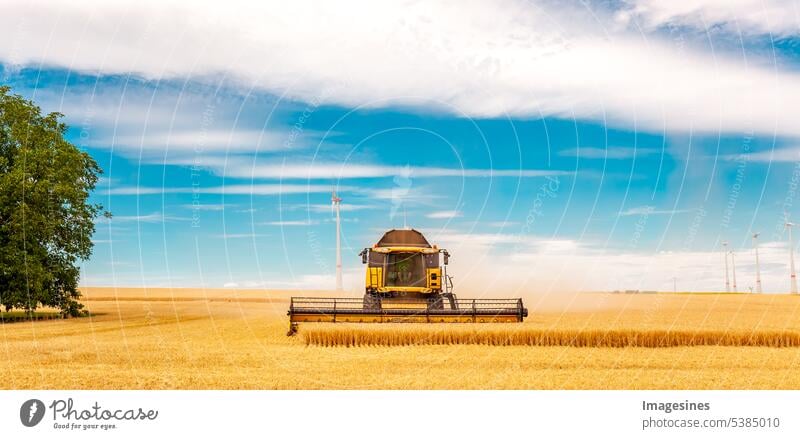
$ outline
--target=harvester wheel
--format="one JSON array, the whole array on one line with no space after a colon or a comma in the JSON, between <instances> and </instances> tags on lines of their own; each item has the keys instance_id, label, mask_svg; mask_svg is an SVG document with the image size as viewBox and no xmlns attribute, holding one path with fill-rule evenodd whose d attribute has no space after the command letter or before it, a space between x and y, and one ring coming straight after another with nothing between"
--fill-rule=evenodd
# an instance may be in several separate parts
<instances>
[{"instance_id":1,"label":"harvester wheel","mask_svg":"<svg viewBox=\"0 0 800 439\"><path fill-rule=\"evenodd\" d=\"M365 293L363 300L363 309L366 310L376 310L376 311L381 309L381 305L380 298L370 293Z\"/></svg>"},{"instance_id":2,"label":"harvester wheel","mask_svg":"<svg viewBox=\"0 0 800 439\"><path fill-rule=\"evenodd\" d=\"M428 309L433 310L442 310L444 309L444 305L443 300L441 296L439 296L429 299L428 308Z\"/></svg>"},{"instance_id":3,"label":"harvester wheel","mask_svg":"<svg viewBox=\"0 0 800 439\"><path fill-rule=\"evenodd\" d=\"M298 331L298 327L296 323L292 322L289 323L289 328L287 334L287 336L294 336L297 332Z\"/></svg>"}]
</instances>

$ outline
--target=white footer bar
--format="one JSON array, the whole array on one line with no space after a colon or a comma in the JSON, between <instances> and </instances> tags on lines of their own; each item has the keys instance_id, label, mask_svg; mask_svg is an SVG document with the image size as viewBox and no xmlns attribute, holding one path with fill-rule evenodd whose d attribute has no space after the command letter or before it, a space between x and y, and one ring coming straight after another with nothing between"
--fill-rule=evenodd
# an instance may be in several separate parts
<instances>
[{"instance_id":1,"label":"white footer bar","mask_svg":"<svg viewBox=\"0 0 800 439\"><path fill-rule=\"evenodd\" d=\"M530 438L566 434L570 437L665 437L800 437L800 392L795 391L302 391L1 391L0 396L0 423L5 437L81 437L87 435L112 438L183 437L277 437L423 438L427 437L492 438L507 436Z\"/></svg>"}]
</instances>

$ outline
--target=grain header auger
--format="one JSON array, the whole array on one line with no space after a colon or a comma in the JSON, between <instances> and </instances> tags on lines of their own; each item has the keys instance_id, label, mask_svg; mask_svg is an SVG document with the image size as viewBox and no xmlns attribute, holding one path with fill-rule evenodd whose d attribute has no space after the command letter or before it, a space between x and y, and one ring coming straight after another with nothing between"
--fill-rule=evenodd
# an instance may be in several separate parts
<instances>
[{"instance_id":1,"label":"grain header auger","mask_svg":"<svg viewBox=\"0 0 800 439\"><path fill-rule=\"evenodd\" d=\"M288 313L290 324L288 335L295 335L300 322L398 323L472 323L521 322L529 314L521 299L458 299L452 290L452 280L446 271L450 255L447 250L430 244L423 234L413 229L395 229L387 231L372 248L366 248L359 254L366 265L365 293L363 298L332 298L292 297Z\"/></svg>"}]
</instances>

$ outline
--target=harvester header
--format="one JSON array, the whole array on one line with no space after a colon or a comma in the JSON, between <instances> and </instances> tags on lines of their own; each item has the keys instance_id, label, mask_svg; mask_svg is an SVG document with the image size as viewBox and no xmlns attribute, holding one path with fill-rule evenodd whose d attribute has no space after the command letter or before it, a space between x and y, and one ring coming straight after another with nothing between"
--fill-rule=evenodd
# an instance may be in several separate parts
<instances>
[{"instance_id":1,"label":"harvester header","mask_svg":"<svg viewBox=\"0 0 800 439\"><path fill-rule=\"evenodd\" d=\"M522 322L528 313L520 298L510 299L460 299L453 293L451 277L446 274L450 256L448 251L430 243L419 231L412 229L393 229L388 231L370 248L364 248L359 255L366 266L365 279L365 292L363 298L324 298L292 297L288 313L290 321L289 335L296 333L298 322L413 323L469 323Z\"/></svg>"}]
</instances>

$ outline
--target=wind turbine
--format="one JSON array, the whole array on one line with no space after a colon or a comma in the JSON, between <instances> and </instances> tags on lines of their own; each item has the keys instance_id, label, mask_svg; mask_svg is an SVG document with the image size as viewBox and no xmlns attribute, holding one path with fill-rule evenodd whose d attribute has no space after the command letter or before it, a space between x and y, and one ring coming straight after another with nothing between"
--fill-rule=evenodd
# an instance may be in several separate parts
<instances>
[{"instance_id":1,"label":"wind turbine","mask_svg":"<svg viewBox=\"0 0 800 439\"><path fill-rule=\"evenodd\" d=\"M788 217L785 216L785 228L788 229L789 239L790 266L790 286L792 294L798 294L797 282L796 275L794 259L794 247L792 235L792 228L796 225L793 223L788 221Z\"/></svg>"},{"instance_id":2,"label":"wind turbine","mask_svg":"<svg viewBox=\"0 0 800 439\"><path fill-rule=\"evenodd\" d=\"M340 208L341 198L337 197L336 192L333 190L331 199L332 203L332 207L335 211L336 215L336 291L342 291L342 261L341 257L340 222Z\"/></svg>"},{"instance_id":3,"label":"wind turbine","mask_svg":"<svg viewBox=\"0 0 800 439\"><path fill-rule=\"evenodd\" d=\"M761 279L760 270L760 266L758 248L758 243L757 239L761 232L759 232L753 234L752 238L753 242L753 246L755 251L756 273L756 287L755 291L760 294L763 293Z\"/></svg>"},{"instance_id":4,"label":"wind turbine","mask_svg":"<svg viewBox=\"0 0 800 439\"><path fill-rule=\"evenodd\" d=\"M732 266L733 284L733 291L734 293L738 292L737 286L735 264L735 254L733 250L730 251L731 257Z\"/></svg>"},{"instance_id":5,"label":"wind turbine","mask_svg":"<svg viewBox=\"0 0 800 439\"><path fill-rule=\"evenodd\" d=\"M728 242L723 240L722 245L725 251L723 251L725 258L725 291L730 293L729 267L728 269L728 249L727 251Z\"/></svg>"}]
</instances>

